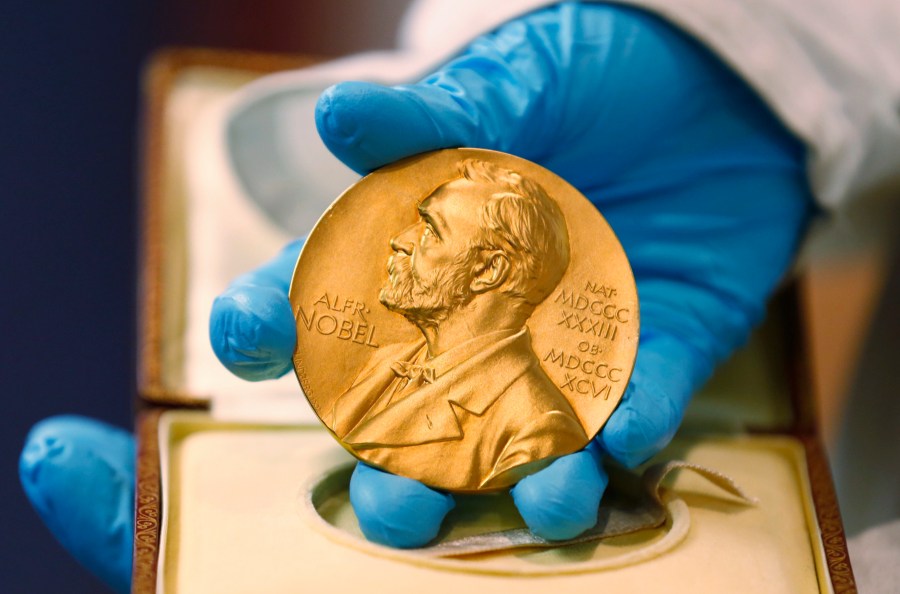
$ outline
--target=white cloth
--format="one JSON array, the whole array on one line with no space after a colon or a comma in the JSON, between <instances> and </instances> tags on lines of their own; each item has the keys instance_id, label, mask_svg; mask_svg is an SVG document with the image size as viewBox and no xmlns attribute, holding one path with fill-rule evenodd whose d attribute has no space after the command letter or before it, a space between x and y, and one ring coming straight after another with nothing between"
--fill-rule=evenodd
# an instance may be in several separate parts
<instances>
[{"instance_id":1,"label":"white cloth","mask_svg":"<svg viewBox=\"0 0 900 594\"><path fill-rule=\"evenodd\" d=\"M838 0L630 0L626 3L660 15L707 45L758 91L784 123L809 146L808 172L814 194L822 206L830 209L850 200L874 193L900 195L900 2L889 0L850 2ZM514 17L552 2L541 0L510 0L494 3L470 0L421 0L413 5L402 24L399 50L362 54L299 71L271 75L249 86L235 99L228 128L229 151L238 176L251 197L297 234L310 230L309 203L327 205L356 177L332 157L317 136L312 115L317 96L326 86L349 78L392 84L413 81L450 58L476 36ZM308 207L296 211L299 196Z\"/></svg>"},{"instance_id":2,"label":"white cloth","mask_svg":"<svg viewBox=\"0 0 900 594\"><path fill-rule=\"evenodd\" d=\"M867 594L887 594L896 593L900 584L900 519L871 528L847 541L855 578L860 591Z\"/></svg>"}]
</instances>

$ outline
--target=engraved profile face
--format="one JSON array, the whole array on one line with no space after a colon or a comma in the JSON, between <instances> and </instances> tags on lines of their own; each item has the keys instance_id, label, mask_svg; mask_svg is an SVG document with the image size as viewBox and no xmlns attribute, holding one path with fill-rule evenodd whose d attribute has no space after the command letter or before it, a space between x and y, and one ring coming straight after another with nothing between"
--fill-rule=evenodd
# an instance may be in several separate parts
<instances>
[{"instance_id":1,"label":"engraved profile face","mask_svg":"<svg viewBox=\"0 0 900 594\"><path fill-rule=\"evenodd\" d=\"M459 163L459 177L441 184L418 204L418 221L393 237L390 242L393 252L388 261L388 278L379 295L380 302L392 311L399 313L419 327L437 326L450 315L486 292L496 291L525 306L534 307L550 294L564 274L569 260L568 235L564 218L558 206L540 186L515 172L485 161L470 159Z\"/></svg>"},{"instance_id":2,"label":"engraved profile face","mask_svg":"<svg viewBox=\"0 0 900 594\"><path fill-rule=\"evenodd\" d=\"M325 426L347 451L370 465L446 490L468 492L506 488L560 456L582 449L600 429L625 391L635 356L639 331L636 289L625 253L606 221L577 190L550 171L512 155L466 147L418 155L373 172L345 192L324 215L305 243L291 283L290 300L298 324L294 366L305 395Z\"/></svg>"},{"instance_id":3,"label":"engraved profile face","mask_svg":"<svg viewBox=\"0 0 900 594\"><path fill-rule=\"evenodd\" d=\"M486 161L471 159L458 163L459 176L445 181L416 204L418 219L389 240L393 254L388 258L388 277L379 294L380 303L415 324L426 338L378 350L335 404L325 424L353 451L364 452L370 462L412 472L434 459L454 459L459 487L469 485L482 489L506 485L532 463L581 449L589 438L570 403L541 368L525 323L539 304L556 288L569 263L569 243L565 219L557 203L538 185L515 172Z\"/></svg>"}]
</instances>

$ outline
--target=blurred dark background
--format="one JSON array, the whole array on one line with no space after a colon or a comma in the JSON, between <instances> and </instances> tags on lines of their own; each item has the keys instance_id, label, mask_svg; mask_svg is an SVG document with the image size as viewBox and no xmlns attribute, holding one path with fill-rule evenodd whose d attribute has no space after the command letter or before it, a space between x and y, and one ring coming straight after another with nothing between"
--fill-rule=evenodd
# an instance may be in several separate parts
<instances>
[{"instance_id":1,"label":"blurred dark background","mask_svg":"<svg viewBox=\"0 0 900 594\"><path fill-rule=\"evenodd\" d=\"M0 8L0 190L0 275L0 330L5 343L0 363L3 408L0 435L0 520L5 532L0 542L0 592L56 592L77 593L102 591L102 586L71 560L41 524L22 493L17 476L17 459L28 430L34 422L53 414L77 412L130 428L134 391L135 299L139 81L142 67L153 50L167 45L202 46L338 56L368 48L392 48L397 24L408 0L369 2L365 0L251 2L246 0L42 2L11 0Z\"/></svg>"}]
</instances>

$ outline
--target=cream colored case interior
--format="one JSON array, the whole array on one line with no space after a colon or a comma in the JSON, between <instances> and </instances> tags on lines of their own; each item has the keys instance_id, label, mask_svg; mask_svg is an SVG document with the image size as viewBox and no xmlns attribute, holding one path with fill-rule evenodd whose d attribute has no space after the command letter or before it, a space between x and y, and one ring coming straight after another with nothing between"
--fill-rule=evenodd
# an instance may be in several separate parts
<instances>
[{"instance_id":1,"label":"cream colored case interior","mask_svg":"<svg viewBox=\"0 0 900 594\"><path fill-rule=\"evenodd\" d=\"M556 591L639 592L830 592L807 476L803 445L790 437L746 436L745 426L786 428L792 415L781 357L763 332L693 402L679 438L661 457L687 459L727 473L761 502L755 508L739 504L688 475L679 476L672 487L689 509L689 530L671 537L672 525L644 534L544 553L522 553L437 563L364 542L346 500L335 500L322 513L327 521L304 505L305 492L316 477L350 461L349 456L319 425L292 374L273 382L250 384L233 377L216 361L208 342L208 314L213 299L231 279L273 256L291 237L270 222L240 190L226 163L222 127L225 110L233 91L250 78L241 72L205 67L184 68L168 92L164 123L164 232L163 383L169 389L212 398L211 412L168 411L161 418L159 440L162 462L163 529L157 591L171 594L324 591L458 592L502 588L519 593Z\"/></svg>"}]
</instances>

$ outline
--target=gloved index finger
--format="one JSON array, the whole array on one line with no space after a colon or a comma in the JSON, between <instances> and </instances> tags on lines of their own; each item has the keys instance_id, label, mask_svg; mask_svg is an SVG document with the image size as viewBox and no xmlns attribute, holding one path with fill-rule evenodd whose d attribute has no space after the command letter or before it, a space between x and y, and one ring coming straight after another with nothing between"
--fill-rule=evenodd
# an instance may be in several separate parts
<instances>
[{"instance_id":1,"label":"gloved index finger","mask_svg":"<svg viewBox=\"0 0 900 594\"><path fill-rule=\"evenodd\" d=\"M513 22L477 40L459 56L417 84L389 87L363 82L346 82L330 87L320 97L316 110L316 124L322 140L335 156L356 171L364 174L393 161L425 151L461 146L485 148L515 153L535 161L549 144L539 140L544 130L552 129L554 123L544 116L552 111L547 97L555 92L560 66L556 46L560 41L535 23L524 24Z\"/></svg>"}]
</instances>

